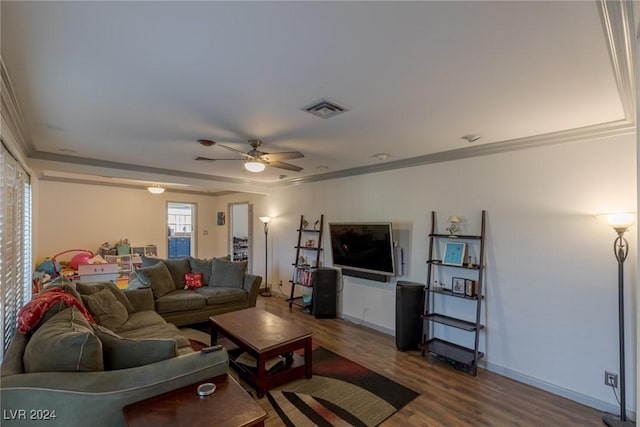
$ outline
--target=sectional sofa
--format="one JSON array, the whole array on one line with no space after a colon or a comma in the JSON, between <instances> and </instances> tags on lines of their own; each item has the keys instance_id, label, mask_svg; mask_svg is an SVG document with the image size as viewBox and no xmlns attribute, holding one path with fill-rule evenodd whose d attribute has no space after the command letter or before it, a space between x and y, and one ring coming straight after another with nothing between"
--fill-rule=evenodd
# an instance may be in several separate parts
<instances>
[{"instance_id":1,"label":"sectional sofa","mask_svg":"<svg viewBox=\"0 0 640 427\"><path fill-rule=\"evenodd\" d=\"M35 425L111 427L125 425L121 409L128 404L227 373L228 356L225 350L204 354L192 351L189 341L174 324L169 323L156 312L156 299L151 288L120 291L114 283L74 284L62 278L48 287L24 309L18 325L29 328L25 333L17 333L4 357L0 373L0 401L3 411L2 426L31 426ZM38 312L36 303L54 295L71 296L47 306L41 318L31 314Z\"/></svg>"}]
</instances>

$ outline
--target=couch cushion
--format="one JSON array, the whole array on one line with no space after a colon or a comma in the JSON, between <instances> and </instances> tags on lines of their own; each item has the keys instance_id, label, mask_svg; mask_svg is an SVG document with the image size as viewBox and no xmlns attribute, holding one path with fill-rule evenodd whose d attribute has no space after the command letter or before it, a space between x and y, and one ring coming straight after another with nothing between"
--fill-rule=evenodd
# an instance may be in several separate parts
<instances>
[{"instance_id":1,"label":"couch cushion","mask_svg":"<svg viewBox=\"0 0 640 427\"><path fill-rule=\"evenodd\" d=\"M174 324L168 323L161 325L154 325L142 328L140 328L124 332L118 332L119 335L126 338L144 338L151 339L149 338L164 339L174 339L176 342L179 348L190 345L189 341L179 330Z\"/></svg>"},{"instance_id":2,"label":"couch cushion","mask_svg":"<svg viewBox=\"0 0 640 427\"><path fill-rule=\"evenodd\" d=\"M176 290L157 299L156 300L156 309L158 313L162 313L189 310L205 307L206 303L206 298L192 290Z\"/></svg>"},{"instance_id":3,"label":"couch cushion","mask_svg":"<svg viewBox=\"0 0 640 427\"><path fill-rule=\"evenodd\" d=\"M117 333L145 327L155 325L162 325L166 323L166 322L157 312L149 310L145 310L143 311L137 312L130 314L128 320L124 324L117 328L112 330Z\"/></svg>"},{"instance_id":4,"label":"couch cushion","mask_svg":"<svg viewBox=\"0 0 640 427\"><path fill-rule=\"evenodd\" d=\"M207 305L221 305L233 303L244 303L248 301L249 293L243 289L235 288L209 287L203 287L194 290L199 294L206 298Z\"/></svg>"},{"instance_id":5,"label":"couch cushion","mask_svg":"<svg viewBox=\"0 0 640 427\"><path fill-rule=\"evenodd\" d=\"M110 370L124 369L134 367L146 365L168 359L177 356L178 350L176 340L171 338L166 339L146 338L135 339L122 337L106 328L96 325L95 332L102 343L104 363L105 369Z\"/></svg>"},{"instance_id":6,"label":"couch cushion","mask_svg":"<svg viewBox=\"0 0 640 427\"><path fill-rule=\"evenodd\" d=\"M149 257L142 255L141 257L142 267L149 267L155 265L160 262L163 261L159 258L153 257Z\"/></svg>"},{"instance_id":7,"label":"couch cushion","mask_svg":"<svg viewBox=\"0 0 640 427\"><path fill-rule=\"evenodd\" d=\"M54 315L33 334L27 343L23 357L25 372L88 372L104 370L102 344L93 332L93 328L76 307L71 307Z\"/></svg>"},{"instance_id":8,"label":"couch cushion","mask_svg":"<svg viewBox=\"0 0 640 427\"><path fill-rule=\"evenodd\" d=\"M175 285L174 289L184 289L185 285L185 275L191 272L189 258L185 257L186 258L170 259L162 260L166 265L170 273Z\"/></svg>"},{"instance_id":9,"label":"couch cushion","mask_svg":"<svg viewBox=\"0 0 640 427\"><path fill-rule=\"evenodd\" d=\"M209 286L216 287L239 288L243 287L244 276L247 269L247 261L237 262L232 262L221 259L215 258L212 261L212 269Z\"/></svg>"},{"instance_id":10,"label":"couch cushion","mask_svg":"<svg viewBox=\"0 0 640 427\"><path fill-rule=\"evenodd\" d=\"M210 280L211 273L212 267L212 259L200 259L189 257L190 268L192 273L202 273L203 277L203 284L208 284Z\"/></svg>"},{"instance_id":11,"label":"couch cushion","mask_svg":"<svg viewBox=\"0 0 640 427\"><path fill-rule=\"evenodd\" d=\"M159 298L175 290L175 285L167 267L164 262L160 262L152 266L140 268L136 270L137 278L145 285L151 287L155 298Z\"/></svg>"},{"instance_id":12,"label":"couch cushion","mask_svg":"<svg viewBox=\"0 0 640 427\"><path fill-rule=\"evenodd\" d=\"M125 323L128 318L128 312L124 305L120 303L109 289L103 289L93 294L82 296L85 305L98 324L110 329L116 329Z\"/></svg>"},{"instance_id":13,"label":"couch cushion","mask_svg":"<svg viewBox=\"0 0 640 427\"><path fill-rule=\"evenodd\" d=\"M82 295L91 295L100 291L104 289L108 289L116 298L126 308L128 313L132 313L136 310L131 303L122 290L117 287L117 285L112 282L98 282L89 284L77 283L76 285L78 292Z\"/></svg>"}]
</instances>

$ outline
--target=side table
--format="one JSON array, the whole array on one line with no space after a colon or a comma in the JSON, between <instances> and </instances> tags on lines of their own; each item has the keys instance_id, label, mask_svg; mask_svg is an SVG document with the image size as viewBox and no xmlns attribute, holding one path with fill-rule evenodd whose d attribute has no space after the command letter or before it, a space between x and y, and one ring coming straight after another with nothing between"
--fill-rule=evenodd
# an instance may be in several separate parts
<instances>
[{"instance_id":1,"label":"side table","mask_svg":"<svg viewBox=\"0 0 640 427\"><path fill-rule=\"evenodd\" d=\"M152 427L202 426L233 427L245 427L254 426L263 427L267 414L231 376L226 374L204 381L200 382L138 402L123 407L123 413L126 425L130 427ZM198 386L205 382L213 382L216 386L216 390L211 396L199 397L196 392Z\"/></svg>"}]
</instances>

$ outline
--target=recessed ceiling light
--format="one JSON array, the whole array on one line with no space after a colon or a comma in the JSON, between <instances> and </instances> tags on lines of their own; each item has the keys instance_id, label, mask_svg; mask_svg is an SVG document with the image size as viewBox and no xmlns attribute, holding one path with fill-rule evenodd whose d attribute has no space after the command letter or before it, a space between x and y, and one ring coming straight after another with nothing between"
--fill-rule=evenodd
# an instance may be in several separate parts
<instances>
[{"instance_id":1,"label":"recessed ceiling light","mask_svg":"<svg viewBox=\"0 0 640 427\"><path fill-rule=\"evenodd\" d=\"M319 171L325 171L329 169L328 166L324 165L320 165L319 167L318 165L316 169Z\"/></svg>"},{"instance_id":2,"label":"recessed ceiling light","mask_svg":"<svg viewBox=\"0 0 640 427\"><path fill-rule=\"evenodd\" d=\"M380 161L386 160L389 156L387 153L377 153L371 156L371 157L376 159Z\"/></svg>"},{"instance_id":3,"label":"recessed ceiling light","mask_svg":"<svg viewBox=\"0 0 640 427\"><path fill-rule=\"evenodd\" d=\"M480 135L474 134L468 134L461 137L464 139L468 141L470 143L474 142L480 139L481 137Z\"/></svg>"},{"instance_id":4,"label":"recessed ceiling light","mask_svg":"<svg viewBox=\"0 0 640 427\"><path fill-rule=\"evenodd\" d=\"M59 149L59 151L64 153L71 154L76 154L77 152L76 150L65 148L61 148L63 149Z\"/></svg>"}]
</instances>

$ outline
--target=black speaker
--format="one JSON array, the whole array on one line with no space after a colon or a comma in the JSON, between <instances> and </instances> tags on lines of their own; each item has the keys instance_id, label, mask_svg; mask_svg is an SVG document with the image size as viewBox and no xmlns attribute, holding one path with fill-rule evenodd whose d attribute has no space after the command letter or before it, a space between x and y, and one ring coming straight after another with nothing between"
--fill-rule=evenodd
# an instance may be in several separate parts
<instances>
[{"instance_id":1,"label":"black speaker","mask_svg":"<svg viewBox=\"0 0 640 427\"><path fill-rule=\"evenodd\" d=\"M396 287L396 345L398 349L402 351L411 350L418 350L422 339L422 329L423 325L422 314L424 307L424 285L418 283L402 281L398 281Z\"/></svg>"},{"instance_id":2,"label":"black speaker","mask_svg":"<svg viewBox=\"0 0 640 427\"><path fill-rule=\"evenodd\" d=\"M312 296L312 314L317 318L335 318L337 309L337 270L330 268L325 268L321 267L314 272L314 276Z\"/></svg>"}]
</instances>

